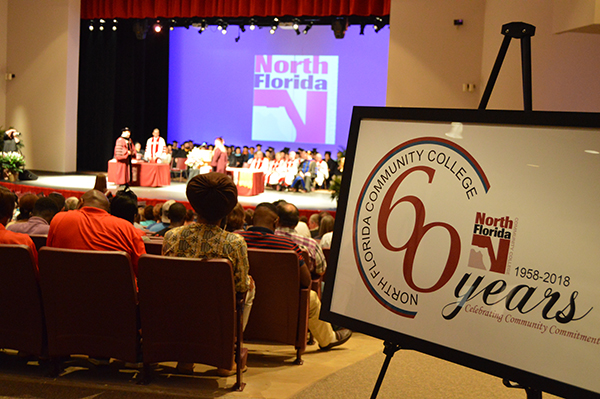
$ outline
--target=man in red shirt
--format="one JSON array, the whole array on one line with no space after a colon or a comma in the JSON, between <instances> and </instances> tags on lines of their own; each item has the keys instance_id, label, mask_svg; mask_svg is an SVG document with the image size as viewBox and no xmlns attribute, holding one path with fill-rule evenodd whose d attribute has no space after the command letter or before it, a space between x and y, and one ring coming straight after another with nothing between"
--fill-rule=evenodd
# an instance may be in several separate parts
<instances>
[{"instance_id":1,"label":"man in red shirt","mask_svg":"<svg viewBox=\"0 0 600 399\"><path fill-rule=\"evenodd\" d=\"M3 186L0 186L0 244L22 244L27 245L31 248L34 259L34 262L37 268L37 250L31 238L27 234L17 233L5 229L6 224L12 219L15 203L15 195Z\"/></svg>"},{"instance_id":2,"label":"man in red shirt","mask_svg":"<svg viewBox=\"0 0 600 399\"><path fill-rule=\"evenodd\" d=\"M109 213L110 205L108 200L104 194L96 190L90 190L81 197L80 210L59 213L52 220L48 234L47 245L53 247L71 249L125 251L130 255L134 273L137 277L137 266L139 257L146 253L144 244L141 238L136 232L134 226L126 220L113 216Z\"/></svg>"}]
</instances>

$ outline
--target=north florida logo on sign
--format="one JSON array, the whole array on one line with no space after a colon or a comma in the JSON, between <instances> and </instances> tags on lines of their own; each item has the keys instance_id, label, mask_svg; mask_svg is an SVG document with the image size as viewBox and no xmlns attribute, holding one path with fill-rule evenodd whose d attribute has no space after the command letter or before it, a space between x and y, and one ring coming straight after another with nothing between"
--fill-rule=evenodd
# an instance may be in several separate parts
<instances>
[{"instance_id":1,"label":"north florida logo on sign","mask_svg":"<svg viewBox=\"0 0 600 399\"><path fill-rule=\"evenodd\" d=\"M476 160L462 147L446 139L430 137L425 137L408 141L399 145L384 156L373 169L360 192L354 219L353 240L354 252L360 274L368 290L378 302L393 313L413 319L419 311L419 294L434 292L445 286L456 272L464 244L452 220L447 219L453 212L428 212L427 204L434 192L446 192L447 209L456 208L488 192L490 184L484 172ZM485 253L489 265L498 268L497 249L489 236L475 234L474 245ZM487 233L489 220L487 215L479 215ZM485 268L482 255L477 267ZM500 250L504 251L505 243Z\"/></svg>"}]
</instances>

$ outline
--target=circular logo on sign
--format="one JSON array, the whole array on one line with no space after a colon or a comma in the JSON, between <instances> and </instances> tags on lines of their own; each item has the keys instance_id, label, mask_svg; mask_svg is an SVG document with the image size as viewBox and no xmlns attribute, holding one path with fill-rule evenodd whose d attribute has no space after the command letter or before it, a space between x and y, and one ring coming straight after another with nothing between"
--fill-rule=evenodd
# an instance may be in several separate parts
<instances>
[{"instance_id":1,"label":"circular logo on sign","mask_svg":"<svg viewBox=\"0 0 600 399\"><path fill-rule=\"evenodd\" d=\"M379 161L367 178L360 193L354 218L353 239L354 252L360 274L368 290L379 303L392 312L405 317L414 318L418 312L419 295L435 292L447 284L456 270L461 256L461 240L457 229L444 218L443 208L462 201L468 201L487 192L490 185L480 166L468 152L453 142L440 138L427 137L407 141L394 148ZM428 213L428 206L436 211Z\"/></svg>"}]
</instances>

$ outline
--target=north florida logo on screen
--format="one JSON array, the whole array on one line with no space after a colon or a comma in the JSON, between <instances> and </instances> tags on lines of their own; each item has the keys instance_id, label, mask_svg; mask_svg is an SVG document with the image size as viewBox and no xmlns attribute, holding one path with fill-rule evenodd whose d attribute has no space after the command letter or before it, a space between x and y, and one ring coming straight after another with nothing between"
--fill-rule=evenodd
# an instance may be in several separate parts
<instances>
[{"instance_id":1,"label":"north florida logo on screen","mask_svg":"<svg viewBox=\"0 0 600 399\"><path fill-rule=\"evenodd\" d=\"M338 56L310 55L256 55L254 69L254 95L252 125L252 141L276 141L321 144L335 144L335 137L337 106L338 66Z\"/></svg>"}]
</instances>

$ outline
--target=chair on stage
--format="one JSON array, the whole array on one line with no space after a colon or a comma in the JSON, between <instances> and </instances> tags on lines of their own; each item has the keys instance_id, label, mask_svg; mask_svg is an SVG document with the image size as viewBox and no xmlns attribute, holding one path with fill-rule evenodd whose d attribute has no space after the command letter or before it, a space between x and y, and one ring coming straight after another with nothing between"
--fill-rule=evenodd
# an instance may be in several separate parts
<instances>
[{"instance_id":1,"label":"chair on stage","mask_svg":"<svg viewBox=\"0 0 600 399\"><path fill-rule=\"evenodd\" d=\"M147 254L156 255L162 255L163 238L152 238L148 241L144 241L145 248Z\"/></svg>"},{"instance_id":2,"label":"chair on stage","mask_svg":"<svg viewBox=\"0 0 600 399\"><path fill-rule=\"evenodd\" d=\"M44 235L30 234L30 237L34 243L36 247L36 250L39 251L41 247L45 246L47 241L47 235Z\"/></svg>"},{"instance_id":3,"label":"chair on stage","mask_svg":"<svg viewBox=\"0 0 600 399\"><path fill-rule=\"evenodd\" d=\"M48 337L48 353L53 363L55 375L60 371L59 358L77 354L87 355L92 358L115 358L126 362L137 363L139 352L139 332L136 288L129 254L119 251L96 251L63 249L44 247L39 252L40 283L46 318Z\"/></svg>"},{"instance_id":4,"label":"chair on stage","mask_svg":"<svg viewBox=\"0 0 600 399\"><path fill-rule=\"evenodd\" d=\"M171 167L171 172L175 174L179 171L179 176L178 181L185 181L183 177L184 174L187 175L187 166L185 162L187 161L187 158L186 158L176 157L178 158L174 158L173 163Z\"/></svg>"},{"instance_id":5,"label":"chair on stage","mask_svg":"<svg viewBox=\"0 0 600 399\"><path fill-rule=\"evenodd\" d=\"M226 259L215 259L207 260L149 255L143 255L139 261L138 279L141 321L143 337L144 379L147 383L150 378L150 364L166 361L206 364L231 371L234 367L234 353L237 378L233 390L243 390L242 371L246 364L247 350L242 349L243 338L242 315L245 294L236 294L231 263Z\"/></svg>"},{"instance_id":6,"label":"chair on stage","mask_svg":"<svg viewBox=\"0 0 600 399\"><path fill-rule=\"evenodd\" d=\"M248 323L244 333L247 341L270 341L294 345L296 350L295 364L302 364L302 353L306 350L308 331L308 317L310 289L301 287L300 281L299 260L296 252L289 250L272 250L248 248L248 254L250 273L256 284L257 294L254 300Z\"/></svg>"},{"instance_id":7,"label":"chair on stage","mask_svg":"<svg viewBox=\"0 0 600 399\"><path fill-rule=\"evenodd\" d=\"M32 355L41 356L46 354L46 334L43 307L37 277L37 272L31 248L25 245L0 244L0 257L2 265L0 269L0 348L17 350Z\"/></svg>"}]
</instances>

